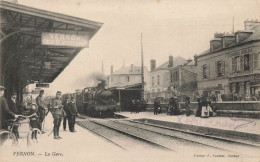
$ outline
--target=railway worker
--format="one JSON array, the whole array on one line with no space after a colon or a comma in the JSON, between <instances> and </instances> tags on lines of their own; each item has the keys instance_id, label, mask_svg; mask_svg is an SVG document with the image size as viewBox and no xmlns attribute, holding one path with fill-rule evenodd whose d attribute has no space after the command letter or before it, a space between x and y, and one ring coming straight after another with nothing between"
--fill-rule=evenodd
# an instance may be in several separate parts
<instances>
[{"instance_id":1,"label":"railway worker","mask_svg":"<svg viewBox=\"0 0 260 162\"><path fill-rule=\"evenodd\" d=\"M66 131L66 127L68 116L68 112L70 100L68 96L65 96L65 99L62 104L64 107L65 108L63 108L65 112L67 115L63 117L63 130ZM69 120L68 123L69 125Z\"/></svg>"},{"instance_id":2,"label":"railway worker","mask_svg":"<svg viewBox=\"0 0 260 162\"><path fill-rule=\"evenodd\" d=\"M56 96L52 101L52 105L53 111L52 113L54 121L53 120L54 126L53 130L54 134L54 139L61 139L61 138L59 134L59 130L62 118L64 115L63 107L61 99L61 92L59 91L57 91Z\"/></svg>"},{"instance_id":3,"label":"railway worker","mask_svg":"<svg viewBox=\"0 0 260 162\"><path fill-rule=\"evenodd\" d=\"M45 119L45 105L43 97L44 93L44 90L40 90L39 94L36 98L36 103L38 107L39 121L40 125L40 129L42 133L46 133L42 130L43 126L43 122Z\"/></svg>"},{"instance_id":4,"label":"railway worker","mask_svg":"<svg viewBox=\"0 0 260 162\"><path fill-rule=\"evenodd\" d=\"M75 98L73 97L72 96L71 100L68 105L68 115L67 113L68 117L69 127L70 132L76 132L75 129L75 122L76 116L78 116L77 106L76 105Z\"/></svg>"},{"instance_id":5,"label":"railway worker","mask_svg":"<svg viewBox=\"0 0 260 162\"><path fill-rule=\"evenodd\" d=\"M17 118L22 115L20 115L16 114L10 110L6 99L4 96L4 92L5 88L6 87L0 86L0 129L6 129L9 127L6 125L6 121L9 114L10 115L15 118ZM3 140L7 137L5 136L1 136L0 139L0 147L3 143L5 141Z\"/></svg>"}]
</instances>

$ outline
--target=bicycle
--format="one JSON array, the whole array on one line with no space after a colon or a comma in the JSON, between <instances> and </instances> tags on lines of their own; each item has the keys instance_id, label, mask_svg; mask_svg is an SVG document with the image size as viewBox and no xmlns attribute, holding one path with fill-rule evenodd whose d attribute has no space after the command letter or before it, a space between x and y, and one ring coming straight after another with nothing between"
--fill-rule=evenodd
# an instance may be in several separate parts
<instances>
[{"instance_id":1,"label":"bicycle","mask_svg":"<svg viewBox=\"0 0 260 162\"><path fill-rule=\"evenodd\" d=\"M29 123L28 121L26 122L20 122L23 120L27 118L29 118L35 114L33 114L29 116L25 116L21 115L16 119L12 119L6 120L6 123L8 127L7 129L1 129L0 132L0 137L5 137L3 138L2 147L7 140L9 137L12 141L12 145L15 146L18 144L18 140L13 132L13 127L16 125L20 125L25 123ZM30 129L28 133L27 134L27 146L30 146L31 144L30 140L33 132L37 133L38 134L42 134L42 132L37 128L31 128L30 126ZM38 143L37 137L36 139L37 143Z\"/></svg>"}]
</instances>

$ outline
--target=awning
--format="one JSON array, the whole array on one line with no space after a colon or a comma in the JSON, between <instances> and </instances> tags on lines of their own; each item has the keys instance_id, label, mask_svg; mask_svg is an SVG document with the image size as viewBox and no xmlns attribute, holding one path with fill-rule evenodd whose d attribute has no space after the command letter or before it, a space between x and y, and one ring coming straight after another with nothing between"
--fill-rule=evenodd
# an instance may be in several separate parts
<instances>
[{"instance_id":1,"label":"awning","mask_svg":"<svg viewBox=\"0 0 260 162\"><path fill-rule=\"evenodd\" d=\"M122 86L114 87L108 88L111 90L142 90L142 83L138 83L136 84Z\"/></svg>"},{"instance_id":2,"label":"awning","mask_svg":"<svg viewBox=\"0 0 260 162\"><path fill-rule=\"evenodd\" d=\"M66 67L82 49L88 46L88 41L95 35L98 30L102 27L103 23L100 23L83 19L65 15L42 10L8 2L0 1L0 12L1 18L0 35L2 52L4 53L4 63L3 67L6 78L10 75L15 75L22 82L23 86L36 81L43 83L51 83ZM47 40L42 40L42 35ZM85 41L82 44L81 40Z\"/></svg>"}]
</instances>

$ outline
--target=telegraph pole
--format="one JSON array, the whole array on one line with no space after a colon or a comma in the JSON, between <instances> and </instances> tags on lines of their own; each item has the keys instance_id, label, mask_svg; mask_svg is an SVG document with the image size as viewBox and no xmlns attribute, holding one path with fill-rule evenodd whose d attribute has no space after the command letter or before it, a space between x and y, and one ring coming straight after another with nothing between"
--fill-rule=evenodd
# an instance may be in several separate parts
<instances>
[{"instance_id":1,"label":"telegraph pole","mask_svg":"<svg viewBox=\"0 0 260 162\"><path fill-rule=\"evenodd\" d=\"M141 99L144 99L144 72L143 57L143 47L142 36L142 32L141 35L141 75L142 79L141 77L142 84L141 95Z\"/></svg>"}]
</instances>

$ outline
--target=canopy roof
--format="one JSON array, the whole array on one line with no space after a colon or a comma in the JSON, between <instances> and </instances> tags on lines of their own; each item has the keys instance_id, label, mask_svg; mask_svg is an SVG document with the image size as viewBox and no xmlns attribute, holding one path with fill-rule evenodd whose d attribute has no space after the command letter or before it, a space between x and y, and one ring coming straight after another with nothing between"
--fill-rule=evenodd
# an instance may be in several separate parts
<instances>
[{"instance_id":1,"label":"canopy roof","mask_svg":"<svg viewBox=\"0 0 260 162\"><path fill-rule=\"evenodd\" d=\"M73 59L85 46L72 46L50 45L43 45L42 40L42 33L59 33L68 34L85 37L89 40L95 35L98 30L102 27L103 23L100 23L83 19L70 16L37 9L21 5L8 2L0 1L0 6L1 24L0 31L1 49L4 54L4 71L7 76L13 75L19 78L22 82L24 86L28 84L36 81L44 83L51 83L66 67Z\"/></svg>"}]
</instances>

